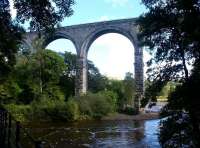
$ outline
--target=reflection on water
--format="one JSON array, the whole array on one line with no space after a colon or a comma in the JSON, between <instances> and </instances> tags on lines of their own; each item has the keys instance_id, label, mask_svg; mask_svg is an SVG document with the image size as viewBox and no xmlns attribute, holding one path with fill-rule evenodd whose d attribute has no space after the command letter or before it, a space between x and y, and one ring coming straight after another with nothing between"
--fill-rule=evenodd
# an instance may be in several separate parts
<instances>
[{"instance_id":1,"label":"reflection on water","mask_svg":"<svg viewBox=\"0 0 200 148\"><path fill-rule=\"evenodd\" d=\"M54 148L85 148L83 147L96 148L144 148L142 147L149 148L160 148L158 141L157 134L158 124L159 120L139 121L132 121L129 120L125 121L94 121L80 122L71 124L67 123L61 123L35 124L30 124L26 126L35 137L43 139L49 143Z\"/></svg>"}]
</instances>

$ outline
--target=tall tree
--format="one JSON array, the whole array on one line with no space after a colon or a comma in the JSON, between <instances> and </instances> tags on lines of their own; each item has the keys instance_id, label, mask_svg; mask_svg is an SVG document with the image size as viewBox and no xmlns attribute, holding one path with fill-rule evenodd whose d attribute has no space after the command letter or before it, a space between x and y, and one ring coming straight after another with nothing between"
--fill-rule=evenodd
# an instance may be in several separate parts
<instances>
[{"instance_id":1,"label":"tall tree","mask_svg":"<svg viewBox=\"0 0 200 148\"><path fill-rule=\"evenodd\" d=\"M189 1L179 0L172 0L168 1L158 0L142 0L149 10L149 12L139 18L138 23L139 21L141 34L140 36L143 40L143 45L148 46L150 50L153 50L154 57L149 64L154 63L158 64L154 70L154 74L152 74L153 77L162 78L167 80L181 78L180 72L183 72L185 76L184 78L187 79L189 74L188 73L187 64L189 64L192 58L197 58L199 54L199 42L197 38L200 34L199 27L199 12L200 14L199 7L199 2L196 0Z\"/></svg>"},{"instance_id":2,"label":"tall tree","mask_svg":"<svg viewBox=\"0 0 200 148\"><path fill-rule=\"evenodd\" d=\"M189 93L189 87L185 87L185 85L189 84L197 86L196 83L199 83L198 78L195 76L196 82L193 75L198 75L198 71L196 70L193 71L192 75L189 74L187 67L193 60L193 67L197 67L200 59L200 5L199 0L192 0L188 1L184 0L171 0L167 1L163 0L142 0L142 1L149 11L145 14L139 18L138 22L140 25L140 29L141 33L139 37L143 40L143 45L148 46L154 55L154 59L149 62L149 66L153 63L153 69L149 70L151 76L153 80L157 80L158 84L163 84L159 86L161 86L168 81L171 80L181 81L183 83L175 92L176 99L182 102L180 103L181 107L176 105L175 109L180 108L188 112L192 121L193 131L197 147L200 147L200 125L200 121L196 116L199 112L199 108L196 107L195 102L196 100L198 103L199 95L195 96L183 95ZM198 92L195 88L193 93L196 95ZM184 93L180 93L180 90L184 90ZM187 102L187 104L183 103Z\"/></svg>"},{"instance_id":3,"label":"tall tree","mask_svg":"<svg viewBox=\"0 0 200 148\"><path fill-rule=\"evenodd\" d=\"M54 27L66 17L71 16L73 13L73 11L71 7L74 3L74 0L14 0L14 5L17 10L17 21L21 23L28 22L29 22L29 29L33 31L37 31L53 29Z\"/></svg>"},{"instance_id":4,"label":"tall tree","mask_svg":"<svg viewBox=\"0 0 200 148\"><path fill-rule=\"evenodd\" d=\"M125 77L123 81L124 88L124 92L126 101L127 104L133 106L134 99L135 93L135 89L136 91L135 86L135 81L133 77L133 74L129 72L128 71L125 75Z\"/></svg>"},{"instance_id":5,"label":"tall tree","mask_svg":"<svg viewBox=\"0 0 200 148\"><path fill-rule=\"evenodd\" d=\"M19 27L16 23L11 20L10 9L9 1L7 0L2 0L4 1L0 1L0 82L1 84L3 79L4 81L5 76L8 76L8 74L11 70L12 68L15 63L15 53L17 52L19 43L20 43L21 37L21 32L23 32L22 28Z\"/></svg>"},{"instance_id":6,"label":"tall tree","mask_svg":"<svg viewBox=\"0 0 200 148\"><path fill-rule=\"evenodd\" d=\"M59 84L60 77L64 74L65 69L67 68L65 64L64 63L64 59L55 52L49 50L39 49L38 49L36 53L27 56L21 55L18 59L17 63L14 70L15 76L14 76L18 83L18 84L22 90L21 94L19 94L19 101L23 102L24 103L30 103L32 100L41 98L43 96L50 99L55 99L62 95L61 90Z\"/></svg>"},{"instance_id":7,"label":"tall tree","mask_svg":"<svg viewBox=\"0 0 200 148\"><path fill-rule=\"evenodd\" d=\"M48 30L48 31L52 29L61 21L66 17L67 17L73 14L72 5L74 4L74 0L13 0L14 2L14 7L16 8L17 12L16 22L11 19L10 2L9 0L1 0L0 3L0 59L0 80L2 80L8 73L12 68L15 63L15 54L17 53L22 36L23 30L19 25L28 22L29 26L29 29L33 31L41 31Z\"/></svg>"},{"instance_id":8,"label":"tall tree","mask_svg":"<svg viewBox=\"0 0 200 148\"><path fill-rule=\"evenodd\" d=\"M98 68L96 67L92 61L88 60L88 90L95 93L99 91L105 90L105 89L107 82L107 78L100 73Z\"/></svg>"}]
</instances>

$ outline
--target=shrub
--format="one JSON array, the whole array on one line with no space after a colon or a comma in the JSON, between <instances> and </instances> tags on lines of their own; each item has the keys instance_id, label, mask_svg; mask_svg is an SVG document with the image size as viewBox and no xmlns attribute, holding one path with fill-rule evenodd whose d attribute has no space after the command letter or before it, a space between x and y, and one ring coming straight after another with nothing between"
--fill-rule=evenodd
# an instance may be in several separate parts
<instances>
[{"instance_id":1,"label":"shrub","mask_svg":"<svg viewBox=\"0 0 200 148\"><path fill-rule=\"evenodd\" d=\"M81 114L81 115L85 116L89 116L93 118L102 118L100 117L104 116L113 111L113 106L112 101L113 103L112 97L110 97L102 93L100 93L94 94L90 93L79 97L72 98L75 99L78 103L79 107Z\"/></svg>"},{"instance_id":2,"label":"shrub","mask_svg":"<svg viewBox=\"0 0 200 148\"><path fill-rule=\"evenodd\" d=\"M92 112L92 116L95 118L101 118L101 117L106 115L107 114L112 111L111 103L110 105L109 102L108 102L106 97L105 99L105 96L98 95L94 95L93 98L90 103L91 105Z\"/></svg>"},{"instance_id":3,"label":"shrub","mask_svg":"<svg viewBox=\"0 0 200 148\"><path fill-rule=\"evenodd\" d=\"M10 105L5 105L5 107L12 115L16 120L22 122L27 121L28 118L31 113L31 109L30 105L23 105L9 104Z\"/></svg>"},{"instance_id":4,"label":"shrub","mask_svg":"<svg viewBox=\"0 0 200 148\"><path fill-rule=\"evenodd\" d=\"M32 104L33 114L35 119L55 120L70 121L77 120L79 116L79 111L77 102L70 100L67 102L60 100L46 100L48 99L38 102L33 102Z\"/></svg>"},{"instance_id":5,"label":"shrub","mask_svg":"<svg viewBox=\"0 0 200 148\"><path fill-rule=\"evenodd\" d=\"M116 111L117 107L117 100L118 96L115 92L111 91L102 91L97 94L104 96L105 98L111 106L112 108L111 109L112 111Z\"/></svg>"},{"instance_id":6,"label":"shrub","mask_svg":"<svg viewBox=\"0 0 200 148\"><path fill-rule=\"evenodd\" d=\"M67 109L66 107L66 113L65 111L66 115L66 116L68 120L73 120L71 121L76 120L78 119L80 114L79 109L79 107L76 101L71 99L69 100L68 100L66 105Z\"/></svg>"}]
</instances>

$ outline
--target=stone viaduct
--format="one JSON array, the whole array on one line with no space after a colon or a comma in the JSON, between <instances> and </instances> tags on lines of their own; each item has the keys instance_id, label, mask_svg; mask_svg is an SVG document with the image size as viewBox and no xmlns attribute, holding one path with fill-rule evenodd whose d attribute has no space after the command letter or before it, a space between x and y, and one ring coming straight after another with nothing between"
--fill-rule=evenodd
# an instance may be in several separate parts
<instances>
[{"instance_id":1,"label":"stone viaduct","mask_svg":"<svg viewBox=\"0 0 200 148\"><path fill-rule=\"evenodd\" d=\"M57 28L54 33L50 36L45 36L44 46L46 47L49 43L57 39L62 38L68 39L72 41L76 49L77 55L77 66L75 88L76 86L75 92L76 96L87 92L87 57L88 51L92 43L100 36L107 33L118 33L125 36L126 37L132 42L135 56L134 65L135 69L134 74L136 82L137 98L139 99L136 103L135 105L138 106L139 105L139 101L143 93L144 86L143 81L143 51L141 47L139 47L139 42L137 38L138 29L138 25L136 23L136 19L138 18L133 18L129 19L126 19L107 21L92 23L76 25ZM35 32L29 32L31 33L27 33L23 41L25 45L30 47L29 48L31 49L32 41L37 37L37 33Z\"/></svg>"}]
</instances>

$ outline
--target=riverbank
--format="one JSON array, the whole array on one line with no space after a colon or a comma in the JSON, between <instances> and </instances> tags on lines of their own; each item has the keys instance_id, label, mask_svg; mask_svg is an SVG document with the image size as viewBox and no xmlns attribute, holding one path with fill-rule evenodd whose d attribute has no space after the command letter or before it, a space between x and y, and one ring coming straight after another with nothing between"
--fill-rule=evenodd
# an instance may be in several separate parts
<instances>
[{"instance_id":1,"label":"riverbank","mask_svg":"<svg viewBox=\"0 0 200 148\"><path fill-rule=\"evenodd\" d=\"M137 115L129 115L118 113L112 113L114 114L110 114L102 118L101 120L149 120L158 119L159 117L159 113L141 113Z\"/></svg>"}]
</instances>

